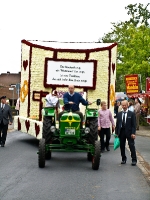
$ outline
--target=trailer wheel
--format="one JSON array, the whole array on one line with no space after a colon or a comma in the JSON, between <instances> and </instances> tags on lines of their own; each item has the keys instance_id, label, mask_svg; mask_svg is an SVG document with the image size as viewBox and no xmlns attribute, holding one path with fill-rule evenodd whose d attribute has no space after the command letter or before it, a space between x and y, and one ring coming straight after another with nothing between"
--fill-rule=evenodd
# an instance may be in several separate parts
<instances>
[{"instance_id":1,"label":"trailer wheel","mask_svg":"<svg viewBox=\"0 0 150 200\"><path fill-rule=\"evenodd\" d=\"M44 168L45 166L45 139L40 139L39 144L39 152L38 156L39 166L40 168Z\"/></svg>"},{"instance_id":2,"label":"trailer wheel","mask_svg":"<svg viewBox=\"0 0 150 200\"><path fill-rule=\"evenodd\" d=\"M100 141L96 140L98 141L95 141L95 150L94 155L92 159L92 169L94 170L98 170L99 169L100 161Z\"/></svg>"}]
</instances>

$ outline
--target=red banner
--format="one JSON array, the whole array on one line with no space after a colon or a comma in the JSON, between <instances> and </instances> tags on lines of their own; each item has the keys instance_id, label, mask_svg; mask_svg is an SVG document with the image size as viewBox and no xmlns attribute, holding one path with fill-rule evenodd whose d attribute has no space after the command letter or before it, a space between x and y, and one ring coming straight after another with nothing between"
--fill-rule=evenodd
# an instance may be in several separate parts
<instances>
[{"instance_id":1,"label":"red banner","mask_svg":"<svg viewBox=\"0 0 150 200\"><path fill-rule=\"evenodd\" d=\"M139 88L138 75L136 74L132 74L134 75L125 75L126 90L127 95L128 94L132 94L139 93Z\"/></svg>"},{"instance_id":2,"label":"red banner","mask_svg":"<svg viewBox=\"0 0 150 200\"><path fill-rule=\"evenodd\" d=\"M150 77L146 78L146 91L147 93L150 92Z\"/></svg>"}]
</instances>

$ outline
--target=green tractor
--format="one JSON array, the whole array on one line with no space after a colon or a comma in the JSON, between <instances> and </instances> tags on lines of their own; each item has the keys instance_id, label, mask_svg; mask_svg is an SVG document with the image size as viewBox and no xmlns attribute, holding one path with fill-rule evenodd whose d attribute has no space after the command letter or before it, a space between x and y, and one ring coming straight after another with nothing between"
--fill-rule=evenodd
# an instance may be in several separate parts
<instances>
[{"instance_id":1,"label":"green tractor","mask_svg":"<svg viewBox=\"0 0 150 200\"><path fill-rule=\"evenodd\" d=\"M59 120L59 127L56 126L56 119L55 108L49 107L47 107L43 108L43 135L42 140L41 138L39 142L38 161L40 169L45 167L45 160L47 159L51 159L51 156L52 152L86 152L87 154L87 159L92 162L92 169L95 170L99 170L101 152L100 154L100 142L98 139L98 108L100 104L101 100L99 99L98 99L95 101L97 105L97 108L89 108L87 105L85 112L85 124L84 128L80 128L80 125L81 121L80 116L76 113L71 111L65 111L62 115Z\"/></svg>"}]
</instances>

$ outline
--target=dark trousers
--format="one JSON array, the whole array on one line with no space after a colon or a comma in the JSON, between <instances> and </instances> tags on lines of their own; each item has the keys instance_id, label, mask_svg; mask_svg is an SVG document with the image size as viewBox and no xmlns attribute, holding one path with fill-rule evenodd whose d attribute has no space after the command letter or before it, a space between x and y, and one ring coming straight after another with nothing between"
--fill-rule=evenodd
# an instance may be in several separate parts
<instances>
[{"instance_id":1,"label":"dark trousers","mask_svg":"<svg viewBox=\"0 0 150 200\"><path fill-rule=\"evenodd\" d=\"M100 138L101 146L101 150L104 150L106 146L107 148L109 146L110 136L110 128L101 128L100 133ZM104 135L106 135L106 142L104 142Z\"/></svg>"},{"instance_id":2,"label":"dark trousers","mask_svg":"<svg viewBox=\"0 0 150 200\"><path fill-rule=\"evenodd\" d=\"M77 113L80 117L81 121L80 124L80 128L82 128L83 119L83 115L82 112L78 111L76 111L72 113ZM65 111L63 111L59 113L59 122L61 117Z\"/></svg>"},{"instance_id":3,"label":"dark trousers","mask_svg":"<svg viewBox=\"0 0 150 200\"><path fill-rule=\"evenodd\" d=\"M1 144L5 144L6 138L7 136L8 124L4 125L2 121L0 124L0 142Z\"/></svg>"},{"instance_id":4,"label":"dark trousers","mask_svg":"<svg viewBox=\"0 0 150 200\"><path fill-rule=\"evenodd\" d=\"M120 148L121 152L122 160L125 160L126 158L125 149L126 139L128 140L128 144L131 152L131 155L132 161L136 161L137 163L137 160L135 148L135 144L134 139L133 139L130 137L126 137L125 129L121 129L120 136L119 134L120 142Z\"/></svg>"}]
</instances>

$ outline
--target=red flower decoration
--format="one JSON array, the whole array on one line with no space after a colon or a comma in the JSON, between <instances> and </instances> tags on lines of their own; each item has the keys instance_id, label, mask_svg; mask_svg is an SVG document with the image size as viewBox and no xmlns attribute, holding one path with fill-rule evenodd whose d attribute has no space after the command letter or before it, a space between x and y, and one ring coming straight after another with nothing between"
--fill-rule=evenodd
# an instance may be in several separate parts
<instances>
[{"instance_id":1,"label":"red flower decoration","mask_svg":"<svg viewBox=\"0 0 150 200\"><path fill-rule=\"evenodd\" d=\"M40 127L39 124L38 126L36 122L35 125L36 138L39 133L40 131Z\"/></svg>"},{"instance_id":2,"label":"red flower decoration","mask_svg":"<svg viewBox=\"0 0 150 200\"><path fill-rule=\"evenodd\" d=\"M21 130L21 125L19 117L18 118L18 131Z\"/></svg>"},{"instance_id":3,"label":"red flower decoration","mask_svg":"<svg viewBox=\"0 0 150 200\"><path fill-rule=\"evenodd\" d=\"M26 69L28 65L28 60L24 60L23 63L23 67L26 72Z\"/></svg>"},{"instance_id":4,"label":"red flower decoration","mask_svg":"<svg viewBox=\"0 0 150 200\"><path fill-rule=\"evenodd\" d=\"M115 63L112 63L112 69L114 75L115 67Z\"/></svg>"},{"instance_id":5,"label":"red flower decoration","mask_svg":"<svg viewBox=\"0 0 150 200\"><path fill-rule=\"evenodd\" d=\"M26 120L25 123L27 131L28 132L30 125L30 121Z\"/></svg>"}]
</instances>

